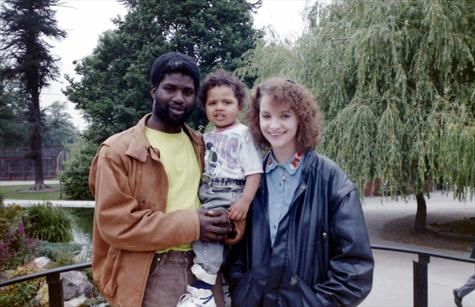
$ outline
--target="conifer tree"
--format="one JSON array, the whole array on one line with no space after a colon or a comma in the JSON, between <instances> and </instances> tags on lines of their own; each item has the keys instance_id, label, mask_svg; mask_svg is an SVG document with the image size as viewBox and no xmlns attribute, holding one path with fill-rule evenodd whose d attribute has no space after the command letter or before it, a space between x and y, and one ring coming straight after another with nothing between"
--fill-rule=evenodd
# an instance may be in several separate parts
<instances>
[{"instance_id":1,"label":"conifer tree","mask_svg":"<svg viewBox=\"0 0 475 307\"><path fill-rule=\"evenodd\" d=\"M52 80L58 76L58 69L56 60L49 51L51 47L45 38L61 39L66 36L65 32L58 28L53 7L58 4L58 0L37 0L33 1L15 0L4 0L0 7L0 56L2 60L2 67L1 71L2 77L20 80L25 91L28 103L28 121L31 127L30 146L31 150L29 157L34 160L35 170L35 183L32 189L41 190L45 188L44 182L42 156L42 129L40 105L40 91Z\"/></svg>"}]
</instances>

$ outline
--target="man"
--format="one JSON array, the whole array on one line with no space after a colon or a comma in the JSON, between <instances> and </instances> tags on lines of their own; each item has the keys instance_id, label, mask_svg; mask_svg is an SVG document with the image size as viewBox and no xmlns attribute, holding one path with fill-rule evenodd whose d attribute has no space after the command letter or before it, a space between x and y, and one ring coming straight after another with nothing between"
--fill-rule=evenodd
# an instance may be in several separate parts
<instances>
[{"instance_id":1,"label":"man","mask_svg":"<svg viewBox=\"0 0 475 307\"><path fill-rule=\"evenodd\" d=\"M180 53L169 52L156 59L152 66L150 75L153 101L152 113L142 118L136 126L112 136L102 143L92 163L89 178L90 189L95 198L96 203L94 219L92 264L93 276L103 295L114 306L175 306L193 276L190 270L192 259L191 242L195 240L221 240L232 231L225 212L199 209L198 188L203 165L202 161L204 150L201 136L184 124L195 106L200 77L197 65L191 58Z\"/></svg>"},{"instance_id":2,"label":"man","mask_svg":"<svg viewBox=\"0 0 475 307\"><path fill-rule=\"evenodd\" d=\"M468 279L463 286L460 287L453 290L454 300L455 303L457 307L462 307L462 301L464 297L470 293L475 290L475 274L468 278ZM475 258L475 242L474 242L472 247L472 251L470 256L471 258Z\"/></svg>"}]
</instances>

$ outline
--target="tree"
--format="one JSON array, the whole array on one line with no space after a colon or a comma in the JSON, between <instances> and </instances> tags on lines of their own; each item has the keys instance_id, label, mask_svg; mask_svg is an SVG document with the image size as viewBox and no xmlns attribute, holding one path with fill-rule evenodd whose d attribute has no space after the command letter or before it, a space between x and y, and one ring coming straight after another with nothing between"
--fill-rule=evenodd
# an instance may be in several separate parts
<instances>
[{"instance_id":1,"label":"tree","mask_svg":"<svg viewBox=\"0 0 475 307\"><path fill-rule=\"evenodd\" d=\"M313 25L296 43L292 51L294 61L285 69L312 90L325 114L327 123L322 150L341 165L362 190L365 183L379 177L387 194L395 196L401 193L404 198L414 193L417 201L415 232L424 232L426 224L426 207L427 183L434 182L453 190L457 198L473 197L475 185L475 13L475 2L470 0L450 1L432 0L408 1L339 0L325 6L314 6L309 16ZM262 55L262 49L255 52Z\"/></svg>"},{"instance_id":2,"label":"tree","mask_svg":"<svg viewBox=\"0 0 475 307\"><path fill-rule=\"evenodd\" d=\"M107 137L136 124L137 120L151 110L150 82L148 77L150 65L157 56L168 51L178 51L188 54L197 60L203 75L217 68L222 68L232 71L241 65L241 56L247 51L254 48L256 40L261 36L261 32L253 29L251 13L260 6L262 1L248 2L244 0L188 0L180 1L148 0L139 1L127 0L122 2L127 5L129 12L124 18L115 20L117 29L106 32L102 35L93 53L78 62L75 69L79 80L68 77L68 85L64 94L82 111L89 124L89 128L84 132L85 146L80 146L71 159L86 159L86 168L84 161L69 161L64 174L65 190L70 183L70 191L78 188L72 184L82 184L84 188L80 191L87 191L87 168L94 153L90 148L94 148ZM188 122L193 128L200 129L206 125L206 119L202 111L197 110ZM77 173L69 167L80 167L82 171ZM86 193L79 193L77 197L91 197Z\"/></svg>"},{"instance_id":3,"label":"tree","mask_svg":"<svg viewBox=\"0 0 475 307\"><path fill-rule=\"evenodd\" d=\"M71 115L66 112L66 103L57 101L52 103L52 104L45 108L44 131L43 139L46 146L57 146L65 148L71 145L76 141L79 136L77 130L72 121Z\"/></svg>"},{"instance_id":4,"label":"tree","mask_svg":"<svg viewBox=\"0 0 475 307\"><path fill-rule=\"evenodd\" d=\"M99 143L107 137L136 123L137 119L149 112L151 107L150 86L148 78L150 65L157 56L167 51L176 50L194 57L200 65L201 71L205 74L218 67L234 71L241 63L241 55L255 46L255 40L260 36L260 32L253 29L251 12L259 6L261 1L250 3L243 0L230 1L224 0L188 0L179 2L159 0L145 0L143 1L123 1L130 9L124 20L116 19L117 29L103 34L94 52L77 64L76 71L80 78L78 82L70 78L66 91L68 98L82 110L90 124L90 128L84 136L95 143ZM204 115L195 114L190 122L196 129L206 124Z\"/></svg>"},{"instance_id":5,"label":"tree","mask_svg":"<svg viewBox=\"0 0 475 307\"><path fill-rule=\"evenodd\" d=\"M470 1L392 1L388 2L358 1L343 1L327 8L321 17L321 27L314 30L315 36L322 44L320 52L333 51L335 58L321 57L319 63L328 63L328 67L321 67L322 73L316 82L327 80L331 76L322 71L329 68L341 85L322 85L318 93L320 100L333 103L323 103L323 107L330 115L325 149L348 169L361 184L371 178L380 178L387 186L391 194L400 193L404 195L414 192L417 202L415 232L424 232L426 224L426 204L424 195L429 181L435 181L454 189L457 197L465 197L467 192L472 194L475 183L475 166L473 158L475 143L473 106L475 90L474 58L475 50L474 2Z\"/></svg>"},{"instance_id":6,"label":"tree","mask_svg":"<svg viewBox=\"0 0 475 307\"><path fill-rule=\"evenodd\" d=\"M12 0L4 0L0 8L0 51L4 61L2 75L8 78L19 78L26 92L28 101L28 121L31 125L31 141L30 145L31 151L30 156L35 162L35 184L31 189L40 190L45 188L44 182L42 160L42 128L39 96L42 88L59 75L55 58L49 53L50 45L46 42L46 38L60 39L66 36L65 32L58 29L53 8L59 0L38 0L34 1Z\"/></svg>"},{"instance_id":7,"label":"tree","mask_svg":"<svg viewBox=\"0 0 475 307\"><path fill-rule=\"evenodd\" d=\"M11 147L26 147L29 145L28 134L29 129L24 128L29 125L27 120L28 107L27 109L28 102L25 96L25 91L21 89L21 84L16 80L3 80L0 84L0 148ZM79 135L70 115L66 111L65 103L55 102L49 106L40 110L43 128L43 144L46 146L54 146L64 148L74 143Z\"/></svg>"},{"instance_id":8,"label":"tree","mask_svg":"<svg viewBox=\"0 0 475 307\"><path fill-rule=\"evenodd\" d=\"M16 146L26 146L28 137L25 127L27 123L25 119L26 109L26 98L23 91L20 90L18 82L7 80L0 80L0 148Z\"/></svg>"},{"instance_id":9,"label":"tree","mask_svg":"<svg viewBox=\"0 0 475 307\"><path fill-rule=\"evenodd\" d=\"M278 36L274 33L271 33L271 38L269 41L262 38L258 41L255 48L248 51L244 56L243 61L243 65L236 70L237 75L246 80L250 79L257 83L259 83L272 76L281 75L289 77L296 77L296 70L294 64L299 61L297 57L293 43L287 40L280 40Z\"/></svg>"}]
</instances>

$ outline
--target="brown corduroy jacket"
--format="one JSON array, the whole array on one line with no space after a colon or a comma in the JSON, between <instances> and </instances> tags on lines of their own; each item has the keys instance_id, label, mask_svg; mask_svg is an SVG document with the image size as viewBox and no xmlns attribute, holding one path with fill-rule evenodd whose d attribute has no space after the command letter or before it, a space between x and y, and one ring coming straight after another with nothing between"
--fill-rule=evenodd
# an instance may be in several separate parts
<instances>
[{"instance_id":1,"label":"brown corduroy jacket","mask_svg":"<svg viewBox=\"0 0 475 307\"><path fill-rule=\"evenodd\" d=\"M164 167L159 158L159 150L150 146L145 136L145 125L150 113L140 120L136 126L112 136L102 143L91 165L89 177L89 186L96 203L94 218L92 268L94 278L103 295L114 306L123 306L128 307L141 306L147 280L153 257L156 251L197 240L199 236L199 221L196 209L179 210L165 213L168 186L168 182ZM201 135L185 126L184 130L190 138L201 168L203 168L204 147ZM239 225L236 237L232 241L242 237L243 225Z\"/></svg>"}]
</instances>

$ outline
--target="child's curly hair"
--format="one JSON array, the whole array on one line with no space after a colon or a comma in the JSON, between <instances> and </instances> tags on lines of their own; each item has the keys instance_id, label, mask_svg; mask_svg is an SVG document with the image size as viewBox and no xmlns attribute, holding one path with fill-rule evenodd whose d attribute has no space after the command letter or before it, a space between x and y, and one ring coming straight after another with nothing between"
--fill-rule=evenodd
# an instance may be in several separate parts
<instances>
[{"instance_id":1,"label":"child's curly hair","mask_svg":"<svg viewBox=\"0 0 475 307\"><path fill-rule=\"evenodd\" d=\"M246 103L247 97L247 89L246 85L230 72L220 69L216 71L207 75L203 82L202 86L199 93L199 100L204 110L205 108L206 102L208 95L209 90L215 87L220 86L228 86L233 90L235 98L237 99L239 107L242 109Z\"/></svg>"},{"instance_id":2,"label":"child's curly hair","mask_svg":"<svg viewBox=\"0 0 475 307\"><path fill-rule=\"evenodd\" d=\"M273 104L287 104L296 114L298 122L298 126L296 136L296 143L297 151L304 153L315 149L322 137L322 132L323 116L318 105L313 96L304 86L298 84L291 80L279 77L274 77L263 82L257 85L252 92L250 106L247 115L248 124L255 141L258 146L266 150L271 148L270 144L263 135L260 128L260 102L263 96L271 96Z\"/></svg>"}]
</instances>

